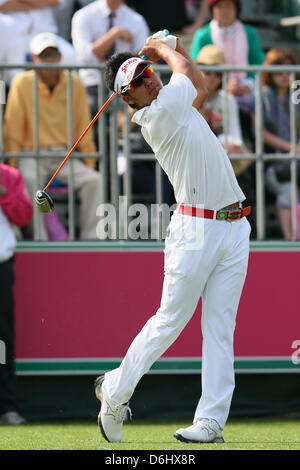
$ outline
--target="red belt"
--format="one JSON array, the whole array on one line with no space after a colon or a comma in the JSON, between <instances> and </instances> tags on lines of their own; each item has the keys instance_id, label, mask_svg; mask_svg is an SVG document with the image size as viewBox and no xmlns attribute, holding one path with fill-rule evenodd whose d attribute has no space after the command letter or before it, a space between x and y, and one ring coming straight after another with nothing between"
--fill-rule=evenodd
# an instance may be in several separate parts
<instances>
[{"instance_id":1,"label":"red belt","mask_svg":"<svg viewBox=\"0 0 300 470\"><path fill-rule=\"evenodd\" d=\"M199 208L191 206L181 205L177 205L177 211L181 214L197 217L212 219L232 221L239 220L244 217L249 215L251 212L251 207L249 206L245 208L237 207L229 209L225 208L217 211L213 210Z\"/></svg>"}]
</instances>

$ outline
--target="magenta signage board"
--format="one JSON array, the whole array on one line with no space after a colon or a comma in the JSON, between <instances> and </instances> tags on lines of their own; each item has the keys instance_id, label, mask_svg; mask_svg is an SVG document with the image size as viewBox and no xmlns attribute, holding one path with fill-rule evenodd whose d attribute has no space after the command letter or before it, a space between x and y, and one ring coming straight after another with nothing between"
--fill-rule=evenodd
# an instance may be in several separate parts
<instances>
[{"instance_id":1,"label":"magenta signage board","mask_svg":"<svg viewBox=\"0 0 300 470\"><path fill-rule=\"evenodd\" d=\"M124 355L132 340L150 316L154 314L159 306L163 279L163 250L74 250L52 249L48 250L19 250L16 257L15 313L16 349L17 371L21 373L90 373L100 370L106 370L118 363ZM300 312L299 303L300 251L254 250L250 255L248 275L239 307L235 337L236 370L244 372L251 371L283 370L300 373L300 366L297 362L297 340L300 348ZM192 372L201 370L201 300L192 319L181 335L152 369L153 372Z\"/></svg>"}]
</instances>

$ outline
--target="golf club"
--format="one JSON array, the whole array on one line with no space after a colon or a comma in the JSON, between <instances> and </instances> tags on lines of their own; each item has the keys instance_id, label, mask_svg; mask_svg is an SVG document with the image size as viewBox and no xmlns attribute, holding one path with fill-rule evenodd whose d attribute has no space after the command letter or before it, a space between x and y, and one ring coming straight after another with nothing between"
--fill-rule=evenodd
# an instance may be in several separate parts
<instances>
[{"instance_id":1,"label":"golf club","mask_svg":"<svg viewBox=\"0 0 300 470\"><path fill-rule=\"evenodd\" d=\"M115 91L103 105L100 109L87 127L78 139L53 175L45 187L41 190L37 190L35 197L35 201L37 205L40 212L43 213L51 213L54 209L54 204L52 199L47 191L47 190L53 181L67 161L73 152L86 134L109 104L113 100L116 95Z\"/></svg>"},{"instance_id":2,"label":"golf club","mask_svg":"<svg viewBox=\"0 0 300 470\"><path fill-rule=\"evenodd\" d=\"M98 118L112 100L116 95L115 91L108 99L101 108L88 126L78 139L63 161L58 168L43 190L37 190L35 197L35 201L41 213L48 213L54 211L54 204L52 199L48 193L47 190L68 159L76 148L82 139ZM169 35L169 32L166 28L162 33L164 37ZM141 59L145 60L148 58L144 55Z\"/></svg>"}]
</instances>

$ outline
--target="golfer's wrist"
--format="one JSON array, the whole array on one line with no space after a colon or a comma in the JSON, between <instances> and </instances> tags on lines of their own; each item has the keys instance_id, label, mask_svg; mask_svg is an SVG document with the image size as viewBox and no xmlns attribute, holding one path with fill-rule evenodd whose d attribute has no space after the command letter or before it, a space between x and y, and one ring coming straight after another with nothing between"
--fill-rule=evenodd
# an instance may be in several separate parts
<instances>
[{"instance_id":1,"label":"golfer's wrist","mask_svg":"<svg viewBox=\"0 0 300 470\"><path fill-rule=\"evenodd\" d=\"M175 51L183 55L184 55L185 51L185 50L179 38L177 38L177 42Z\"/></svg>"},{"instance_id":2,"label":"golfer's wrist","mask_svg":"<svg viewBox=\"0 0 300 470\"><path fill-rule=\"evenodd\" d=\"M167 62L169 58L171 58L176 50L172 49L166 44L164 42L160 41L158 52L159 57Z\"/></svg>"}]
</instances>

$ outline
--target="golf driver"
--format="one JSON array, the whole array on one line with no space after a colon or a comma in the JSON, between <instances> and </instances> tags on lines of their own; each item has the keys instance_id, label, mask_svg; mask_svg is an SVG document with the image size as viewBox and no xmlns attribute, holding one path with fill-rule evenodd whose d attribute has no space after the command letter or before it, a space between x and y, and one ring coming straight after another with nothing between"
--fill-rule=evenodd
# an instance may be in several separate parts
<instances>
[{"instance_id":1,"label":"golf driver","mask_svg":"<svg viewBox=\"0 0 300 470\"><path fill-rule=\"evenodd\" d=\"M48 213L54 211L54 204L52 199L48 193L47 190L59 172L78 145L82 139L98 118L105 109L113 99L117 95L115 91L108 99L101 108L95 116L91 122L82 134L69 152L65 158L52 177L43 190L37 190L35 197L35 201L41 213ZM169 31L166 29L161 31L155 35L157 39L161 39L161 38L169 35ZM144 55L141 59L145 60L148 58Z\"/></svg>"},{"instance_id":2,"label":"golf driver","mask_svg":"<svg viewBox=\"0 0 300 470\"><path fill-rule=\"evenodd\" d=\"M80 136L63 161L55 172L52 177L44 188L44 189L37 191L35 197L35 201L37 205L40 212L43 213L51 213L54 209L54 204L52 199L47 191L47 190L66 162L86 134L99 117L116 95L115 91L103 105L92 120L85 130Z\"/></svg>"}]
</instances>

